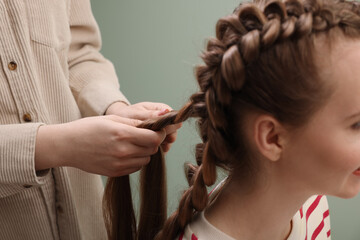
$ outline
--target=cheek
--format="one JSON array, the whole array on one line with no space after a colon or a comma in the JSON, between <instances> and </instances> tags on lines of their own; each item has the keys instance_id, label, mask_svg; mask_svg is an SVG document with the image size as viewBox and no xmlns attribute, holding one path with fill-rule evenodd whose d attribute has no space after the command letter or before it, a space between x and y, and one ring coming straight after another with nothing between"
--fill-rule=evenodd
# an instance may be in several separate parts
<instances>
[{"instance_id":1,"label":"cheek","mask_svg":"<svg viewBox=\"0 0 360 240\"><path fill-rule=\"evenodd\" d=\"M313 142L315 150L319 156L318 162L319 161L325 166L330 169L334 172L344 172L351 173L357 169L360 165L360 138L354 138L354 135L347 131L342 131L341 134L334 134L332 138L330 134L329 137L320 138L317 144Z\"/></svg>"},{"instance_id":2,"label":"cheek","mask_svg":"<svg viewBox=\"0 0 360 240\"><path fill-rule=\"evenodd\" d=\"M352 182L354 177L353 173L360 165L360 146L356 148L356 145L349 144L342 140L345 138L337 137L339 138L314 138L313 141L309 141L308 148L309 152L305 153L303 157L307 157L308 170L305 181L307 181L309 185L308 185L315 193L320 194L336 195L339 196L339 193L344 193L348 194L348 188L356 186ZM354 191L350 191L352 197Z\"/></svg>"},{"instance_id":3,"label":"cheek","mask_svg":"<svg viewBox=\"0 0 360 240\"><path fill-rule=\"evenodd\" d=\"M350 173L354 172L356 170L360 167L360 145L355 147L352 147L350 144L342 149L337 150L340 152L341 152L338 162L339 162L338 167L341 171L341 169ZM335 162L336 159L332 160Z\"/></svg>"},{"instance_id":4,"label":"cheek","mask_svg":"<svg viewBox=\"0 0 360 240\"><path fill-rule=\"evenodd\" d=\"M350 150L348 145L341 143L338 138L334 137L335 138L318 137L320 138L314 138L313 141L309 141L309 157L313 163L308 163L316 167L324 174L326 174L330 177L339 173L346 172L350 170L348 169L353 169L354 159L353 153Z\"/></svg>"},{"instance_id":5,"label":"cheek","mask_svg":"<svg viewBox=\"0 0 360 240\"><path fill-rule=\"evenodd\" d=\"M297 178L296 180L302 184L313 187L314 190L322 192L327 190L328 186L344 181L354 169L355 162L354 159L354 154L346 148L341 146L337 140L333 141L333 140L325 137L312 135L311 137L300 140L293 144L296 145L288 152L285 160L290 162L290 166L286 166L290 169L292 175Z\"/></svg>"}]
</instances>

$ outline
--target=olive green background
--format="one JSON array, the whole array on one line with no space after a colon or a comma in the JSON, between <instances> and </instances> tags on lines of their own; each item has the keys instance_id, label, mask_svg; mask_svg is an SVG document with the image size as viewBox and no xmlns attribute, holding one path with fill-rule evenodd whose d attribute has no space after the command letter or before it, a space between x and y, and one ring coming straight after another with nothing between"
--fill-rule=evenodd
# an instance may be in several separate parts
<instances>
[{"instance_id":1,"label":"olive green background","mask_svg":"<svg viewBox=\"0 0 360 240\"><path fill-rule=\"evenodd\" d=\"M102 53L113 62L117 71L122 90L132 103L144 101L164 102L176 109L180 108L197 89L193 73L194 66L201 62L199 56L205 45L207 38L214 35L215 24L219 18L232 12L239 2L234 0L221 1L217 0L140 0L92 0L92 8L101 30L103 39ZM178 135L177 141L167 155L169 212L173 211L177 206L182 190L187 186L183 171L183 164L187 161L194 161L194 145L199 141L194 122L190 121L184 124ZM360 240L360 196L350 200L345 200L329 197L332 231L332 239L339 240ZM136 174L132 179L136 190Z\"/></svg>"}]
</instances>

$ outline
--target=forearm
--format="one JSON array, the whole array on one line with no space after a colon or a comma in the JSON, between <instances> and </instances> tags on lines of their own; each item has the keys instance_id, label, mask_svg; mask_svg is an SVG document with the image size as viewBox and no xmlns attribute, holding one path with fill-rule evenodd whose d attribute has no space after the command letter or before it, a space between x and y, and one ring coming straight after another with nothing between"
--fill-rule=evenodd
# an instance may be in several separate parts
<instances>
[{"instance_id":1,"label":"forearm","mask_svg":"<svg viewBox=\"0 0 360 240\"><path fill-rule=\"evenodd\" d=\"M99 29L92 14L89 0L80 0L78 1L71 1L70 21L71 39L71 43L68 54L69 76L69 81L72 92L83 117L103 115L108 107L113 103L119 101L128 102L125 96L119 91L119 85L115 70L112 63L103 57L99 51L101 47L101 42Z\"/></svg>"},{"instance_id":2,"label":"forearm","mask_svg":"<svg viewBox=\"0 0 360 240\"><path fill-rule=\"evenodd\" d=\"M35 155L35 167L37 171L44 170L55 167L66 166L77 168L87 172L109 176L115 176L126 175L138 170L149 161L151 155L155 153L165 137L165 131L154 132L149 130L136 128L140 121L111 115L107 116L91 117L85 118L71 122L57 125L49 125L40 127L37 135Z\"/></svg>"}]
</instances>

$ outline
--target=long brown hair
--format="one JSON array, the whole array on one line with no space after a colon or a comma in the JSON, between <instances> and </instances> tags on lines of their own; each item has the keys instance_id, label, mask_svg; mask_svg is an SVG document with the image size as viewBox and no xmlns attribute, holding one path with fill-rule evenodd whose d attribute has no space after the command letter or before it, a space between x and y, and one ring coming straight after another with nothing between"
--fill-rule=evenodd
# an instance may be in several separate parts
<instances>
[{"instance_id":1,"label":"long brown hair","mask_svg":"<svg viewBox=\"0 0 360 240\"><path fill-rule=\"evenodd\" d=\"M157 131L167 125L184 121L190 117L198 118L197 123L202 142L196 146L196 165L189 165L186 172L190 186L183 194L177 210L166 220L166 206L164 168L164 163L161 152L153 157L149 165L142 170L141 189L141 211L138 231L133 211L128 177L110 178L105 189L104 202L104 213L110 239L154 239L159 240L175 238L192 219L194 213L204 210L208 203L208 195L206 187L215 184L217 165L230 171L235 168L243 170L244 176L254 168L243 132L242 122L248 110L262 111L273 116L281 122L293 127L298 127L306 123L311 116L331 94L331 86L318 76L316 49L316 42L321 36L330 43L340 35L344 38L360 38L360 3L331 0L270 0L260 0L253 3L243 3L230 15L220 19L216 26L216 38L210 39L202 57L205 64L196 68L196 76L200 90L191 96L189 102L177 112L173 112L158 119L148 121L139 126ZM145 180L144 176L153 177Z\"/></svg>"}]
</instances>

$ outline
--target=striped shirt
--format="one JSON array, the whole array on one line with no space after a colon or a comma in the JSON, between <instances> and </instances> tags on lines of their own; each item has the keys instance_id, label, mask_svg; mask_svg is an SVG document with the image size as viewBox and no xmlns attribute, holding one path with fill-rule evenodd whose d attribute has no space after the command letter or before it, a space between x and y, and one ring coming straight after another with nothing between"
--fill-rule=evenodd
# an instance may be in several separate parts
<instances>
[{"instance_id":1,"label":"striped shirt","mask_svg":"<svg viewBox=\"0 0 360 240\"><path fill-rule=\"evenodd\" d=\"M295 215L292 219L292 230L287 240L331 240L330 222L329 209L326 196L316 195L309 198ZM175 239L182 240L235 240L235 239L222 232L207 221L202 211L194 219L191 223L187 225L184 232L178 237Z\"/></svg>"}]
</instances>

